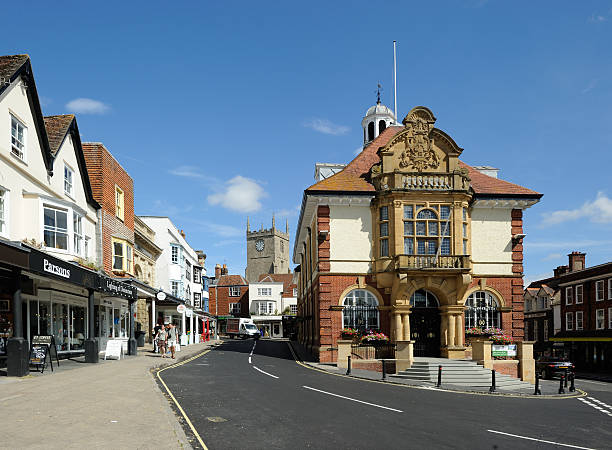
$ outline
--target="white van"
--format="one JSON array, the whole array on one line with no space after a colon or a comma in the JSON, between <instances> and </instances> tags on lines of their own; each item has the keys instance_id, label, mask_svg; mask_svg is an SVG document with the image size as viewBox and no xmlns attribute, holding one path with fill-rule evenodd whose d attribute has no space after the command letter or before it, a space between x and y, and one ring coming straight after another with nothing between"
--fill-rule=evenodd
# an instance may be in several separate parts
<instances>
[{"instance_id":1,"label":"white van","mask_svg":"<svg viewBox=\"0 0 612 450\"><path fill-rule=\"evenodd\" d=\"M226 331L230 338L239 337L243 339L252 338L257 339L261 336L257 328L254 324L252 319L248 318L235 318L233 319L227 319L227 326Z\"/></svg>"}]
</instances>

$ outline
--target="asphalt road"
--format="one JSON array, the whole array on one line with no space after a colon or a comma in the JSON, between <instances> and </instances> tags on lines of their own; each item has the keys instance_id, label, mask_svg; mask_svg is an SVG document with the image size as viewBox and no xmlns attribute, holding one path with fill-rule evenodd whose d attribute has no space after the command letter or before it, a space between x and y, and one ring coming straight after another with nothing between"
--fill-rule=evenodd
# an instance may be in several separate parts
<instances>
[{"instance_id":1,"label":"asphalt road","mask_svg":"<svg viewBox=\"0 0 612 450\"><path fill-rule=\"evenodd\" d=\"M227 341L202 357L164 372L163 379L209 449L282 449L323 448L346 449L427 448L513 449L530 448L612 448L612 388L606 383L583 382L579 387L588 391L591 399L536 399L467 394L406 387L341 377L303 367L296 363L287 342L266 340Z\"/></svg>"}]
</instances>

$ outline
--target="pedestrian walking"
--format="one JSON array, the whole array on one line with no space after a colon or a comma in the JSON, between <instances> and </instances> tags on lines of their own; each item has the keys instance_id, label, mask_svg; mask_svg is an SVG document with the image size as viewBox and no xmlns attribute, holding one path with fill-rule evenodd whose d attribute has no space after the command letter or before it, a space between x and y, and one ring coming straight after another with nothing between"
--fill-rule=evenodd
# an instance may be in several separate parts
<instances>
[{"instance_id":1,"label":"pedestrian walking","mask_svg":"<svg viewBox=\"0 0 612 450\"><path fill-rule=\"evenodd\" d=\"M177 332L176 328L173 323L169 325L168 336L168 346L171 352L171 355L172 359L175 359L175 348L177 340Z\"/></svg>"},{"instance_id":2,"label":"pedestrian walking","mask_svg":"<svg viewBox=\"0 0 612 450\"><path fill-rule=\"evenodd\" d=\"M166 344L168 337L168 335L165 327L163 325L158 331L155 337L162 359L166 357L166 350L167 346Z\"/></svg>"}]
</instances>

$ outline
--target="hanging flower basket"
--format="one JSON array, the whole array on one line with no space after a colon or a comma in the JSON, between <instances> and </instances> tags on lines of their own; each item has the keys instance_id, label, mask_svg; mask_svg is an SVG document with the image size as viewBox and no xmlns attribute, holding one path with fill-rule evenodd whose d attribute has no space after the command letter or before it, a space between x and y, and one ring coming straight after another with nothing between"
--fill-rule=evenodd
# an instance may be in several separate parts
<instances>
[{"instance_id":1,"label":"hanging flower basket","mask_svg":"<svg viewBox=\"0 0 612 450\"><path fill-rule=\"evenodd\" d=\"M490 341L491 339L495 345L511 345L513 341L512 337L501 334L502 335L495 335L490 337Z\"/></svg>"}]
</instances>

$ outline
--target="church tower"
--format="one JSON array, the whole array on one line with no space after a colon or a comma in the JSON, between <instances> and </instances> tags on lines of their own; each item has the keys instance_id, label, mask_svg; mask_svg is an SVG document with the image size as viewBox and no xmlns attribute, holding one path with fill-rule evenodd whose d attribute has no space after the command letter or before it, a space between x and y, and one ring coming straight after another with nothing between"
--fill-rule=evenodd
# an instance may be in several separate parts
<instances>
[{"instance_id":1,"label":"church tower","mask_svg":"<svg viewBox=\"0 0 612 450\"><path fill-rule=\"evenodd\" d=\"M260 230L251 231L249 221L247 217L246 241L247 245L247 255L246 278L248 282L257 282L261 274L283 274L290 273L289 258L289 233L288 220L286 224L286 231L284 232L276 228L274 215L272 218L272 227L269 229L264 229L262 225Z\"/></svg>"}]
</instances>

